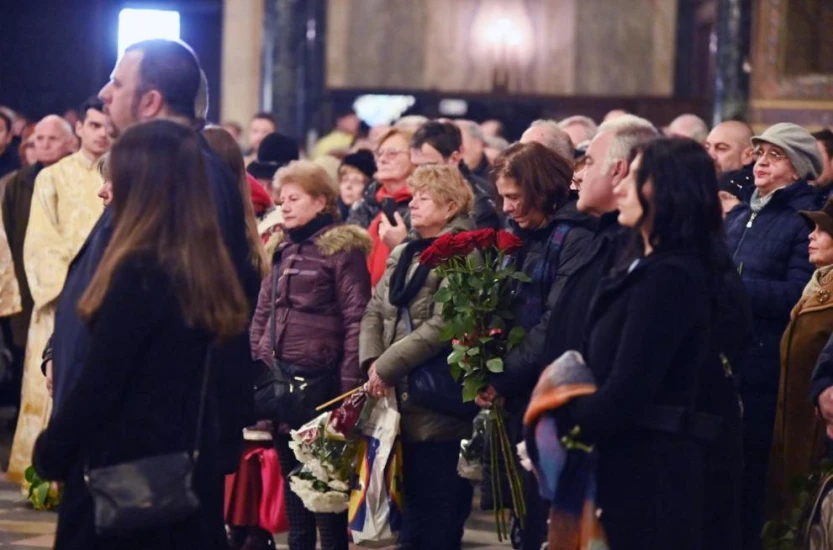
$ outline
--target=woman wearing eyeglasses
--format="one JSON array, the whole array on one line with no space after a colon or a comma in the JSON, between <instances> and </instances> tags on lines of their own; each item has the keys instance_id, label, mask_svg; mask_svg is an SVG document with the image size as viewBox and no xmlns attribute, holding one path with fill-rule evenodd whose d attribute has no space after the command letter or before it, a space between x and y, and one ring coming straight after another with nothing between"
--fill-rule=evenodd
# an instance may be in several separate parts
<instances>
[{"instance_id":1,"label":"woman wearing eyeglasses","mask_svg":"<svg viewBox=\"0 0 833 550\"><path fill-rule=\"evenodd\" d=\"M361 202L353 205L347 223L359 225L367 229L373 242L373 247L368 258L368 266L371 276L371 282L374 287L384 275L387 258L393 248L403 242L410 227L410 219L408 208L412 195L407 183L409 177L415 168L410 159L410 144L412 132L392 127L380 140L376 155L376 179L366 186ZM385 214L385 210L395 218L391 221Z\"/></svg>"},{"instance_id":2,"label":"woman wearing eyeglasses","mask_svg":"<svg viewBox=\"0 0 833 550\"><path fill-rule=\"evenodd\" d=\"M798 301L814 269L808 258L809 228L798 212L802 210L817 210L816 193L806 180L816 178L821 171L822 162L814 139L810 133L795 124L778 123L752 139L756 161L753 171L755 189L749 202L739 205L728 214L725 224L729 249L749 295L754 317L754 335L745 369L738 373L744 409L743 535L749 549L755 547L761 530L768 458L771 444L779 383L781 337L790 319L790 312Z\"/></svg>"}]
</instances>

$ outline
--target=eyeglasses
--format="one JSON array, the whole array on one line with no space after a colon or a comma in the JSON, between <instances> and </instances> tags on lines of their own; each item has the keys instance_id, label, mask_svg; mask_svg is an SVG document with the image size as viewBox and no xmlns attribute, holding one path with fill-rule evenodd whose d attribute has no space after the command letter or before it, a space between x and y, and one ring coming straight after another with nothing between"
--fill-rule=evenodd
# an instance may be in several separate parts
<instances>
[{"instance_id":1,"label":"eyeglasses","mask_svg":"<svg viewBox=\"0 0 833 550\"><path fill-rule=\"evenodd\" d=\"M754 149L753 153L756 161L769 157L769 160L774 163L777 163L787 158L787 156L782 152L778 151L774 149L764 150L761 146Z\"/></svg>"},{"instance_id":2,"label":"eyeglasses","mask_svg":"<svg viewBox=\"0 0 833 550\"><path fill-rule=\"evenodd\" d=\"M381 159L386 158L395 157L401 154L406 154L410 152L402 149L381 149L376 151L375 155L376 159Z\"/></svg>"}]
</instances>

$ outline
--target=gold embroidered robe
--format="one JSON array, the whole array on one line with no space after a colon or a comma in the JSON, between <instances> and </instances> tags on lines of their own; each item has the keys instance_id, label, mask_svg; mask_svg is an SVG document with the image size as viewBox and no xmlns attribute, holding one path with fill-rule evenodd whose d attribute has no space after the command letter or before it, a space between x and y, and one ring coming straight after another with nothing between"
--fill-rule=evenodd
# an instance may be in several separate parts
<instances>
[{"instance_id":1,"label":"gold embroidered robe","mask_svg":"<svg viewBox=\"0 0 833 550\"><path fill-rule=\"evenodd\" d=\"M104 182L95 163L80 151L39 172L36 178L28 228L24 245L24 266L34 303L34 308L27 341L21 400L21 409L13 443L7 479L26 485L23 474L32 461L32 452L35 440L47 423L51 408L51 403L41 369L42 354L54 328L54 319L57 299L63 287L69 265L81 247L103 211L101 200L96 194Z\"/></svg>"},{"instance_id":2,"label":"gold embroidered robe","mask_svg":"<svg viewBox=\"0 0 833 550\"><path fill-rule=\"evenodd\" d=\"M11 251L2 221L0 220L0 317L6 317L12 315L21 311L21 299L19 288L14 269ZM2 217L2 212L0 211L0 219Z\"/></svg>"}]
</instances>

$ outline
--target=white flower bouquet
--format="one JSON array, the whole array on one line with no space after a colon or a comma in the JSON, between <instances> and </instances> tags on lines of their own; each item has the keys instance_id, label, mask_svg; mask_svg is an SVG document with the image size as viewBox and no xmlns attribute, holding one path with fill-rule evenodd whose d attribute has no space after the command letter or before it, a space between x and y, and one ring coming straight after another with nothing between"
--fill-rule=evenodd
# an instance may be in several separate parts
<instances>
[{"instance_id":1,"label":"white flower bouquet","mask_svg":"<svg viewBox=\"0 0 833 550\"><path fill-rule=\"evenodd\" d=\"M301 466L292 472L289 478L291 490L296 493L308 510L318 513L338 513L348 509L350 494L350 486L357 449L356 432L367 407L367 394L363 391L359 391L350 396L337 410L324 413L298 429L290 432L291 440L289 445Z\"/></svg>"}]
</instances>

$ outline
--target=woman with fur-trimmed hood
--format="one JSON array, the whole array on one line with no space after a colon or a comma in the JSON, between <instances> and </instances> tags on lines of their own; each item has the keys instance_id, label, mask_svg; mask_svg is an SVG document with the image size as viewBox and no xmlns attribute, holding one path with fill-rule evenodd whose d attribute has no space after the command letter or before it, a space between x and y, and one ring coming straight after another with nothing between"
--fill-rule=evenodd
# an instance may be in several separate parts
<instances>
[{"instance_id":1,"label":"woman with fur-trimmed hood","mask_svg":"<svg viewBox=\"0 0 833 550\"><path fill-rule=\"evenodd\" d=\"M271 272L262 285L250 333L253 357L269 363L278 361L296 375L316 376L329 373L336 374L339 382L332 391L347 391L363 383L364 377L359 367L358 353L360 324L370 296L370 277L366 260L372 243L366 231L358 227L339 223L336 192L324 170L313 161L292 161L277 172L284 223L283 239L273 255ZM289 522L289 544L291 548L313 550L316 546L316 526L321 533L321 549L348 549L346 514L314 514L306 510L298 497L289 490L285 494ZM279 428L275 440L283 474L287 477L298 464L290 448L287 430ZM273 278L277 279L273 296Z\"/></svg>"}]
</instances>

